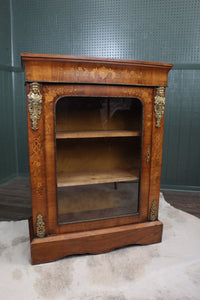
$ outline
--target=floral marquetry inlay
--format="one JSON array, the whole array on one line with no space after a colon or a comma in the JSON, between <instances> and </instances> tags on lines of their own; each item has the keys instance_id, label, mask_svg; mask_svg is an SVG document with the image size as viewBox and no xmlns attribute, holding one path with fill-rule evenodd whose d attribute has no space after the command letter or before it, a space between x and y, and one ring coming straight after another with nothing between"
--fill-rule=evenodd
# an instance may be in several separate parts
<instances>
[{"instance_id":1,"label":"floral marquetry inlay","mask_svg":"<svg viewBox=\"0 0 200 300\"><path fill-rule=\"evenodd\" d=\"M32 152L35 153L39 153L41 149L41 147L40 136L38 137L33 139L32 148Z\"/></svg>"}]
</instances>

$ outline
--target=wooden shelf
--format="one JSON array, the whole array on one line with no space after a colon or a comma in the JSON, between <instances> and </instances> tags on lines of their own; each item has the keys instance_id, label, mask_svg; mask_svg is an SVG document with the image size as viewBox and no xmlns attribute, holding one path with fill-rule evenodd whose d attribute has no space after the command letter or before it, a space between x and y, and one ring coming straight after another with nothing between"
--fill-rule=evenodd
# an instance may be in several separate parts
<instances>
[{"instance_id":1,"label":"wooden shelf","mask_svg":"<svg viewBox=\"0 0 200 300\"><path fill-rule=\"evenodd\" d=\"M102 183L119 182L131 181L138 180L139 178L139 170L137 169L133 169L131 170L101 170L97 171L77 172L58 172L57 175L57 187L77 186L80 185L98 184Z\"/></svg>"},{"instance_id":2,"label":"wooden shelf","mask_svg":"<svg viewBox=\"0 0 200 300\"><path fill-rule=\"evenodd\" d=\"M90 138L109 137L127 137L140 136L140 131L122 130L95 130L93 131L60 131L56 132L56 139L78 138Z\"/></svg>"}]
</instances>

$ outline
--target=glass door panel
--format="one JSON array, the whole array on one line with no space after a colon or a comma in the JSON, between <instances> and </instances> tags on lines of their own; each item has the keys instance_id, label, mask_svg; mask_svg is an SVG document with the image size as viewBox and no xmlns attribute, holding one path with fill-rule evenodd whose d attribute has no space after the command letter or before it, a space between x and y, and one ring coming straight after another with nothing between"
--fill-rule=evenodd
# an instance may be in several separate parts
<instances>
[{"instance_id":1,"label":"glass door panel","mask_svg":"<svg viewBox=\"0 0 200 300\"><path fill-rule=\"evenodd\" d=\"M141 102L137 99L131 98L120 98L66 97L58 100L55 107L56 121L56 158L57 180L57 193L58 223L63 223L76 222L123 216L137 214L139 209L140 176L142 145L142 130L143 108Z\"/></svg>"}]
</instances>

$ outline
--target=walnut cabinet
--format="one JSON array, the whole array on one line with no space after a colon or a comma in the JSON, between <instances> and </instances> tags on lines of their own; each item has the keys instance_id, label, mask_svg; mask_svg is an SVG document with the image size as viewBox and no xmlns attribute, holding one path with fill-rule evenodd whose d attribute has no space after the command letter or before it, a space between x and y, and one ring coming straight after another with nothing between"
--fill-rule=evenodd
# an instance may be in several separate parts
<instances>
[{"instance_id":1,"label":"walnut cabinet","mask_svg":"<svg viewBox=\"0 0 200 300\"><path fill-rule=\"evenodd\" d=\"M38 54L22 54L22 61L25 68L26 78L30 169L32 204L32 217L29 223L31 242L31 255L33 264L48 262L73 254L100 253L131 244L139 244L143 245L160 242L162 235L162 224L158 219L158 214L161 170L165 93L168 73L172 64L136 61Z\"/></svg>"}]
</instances>

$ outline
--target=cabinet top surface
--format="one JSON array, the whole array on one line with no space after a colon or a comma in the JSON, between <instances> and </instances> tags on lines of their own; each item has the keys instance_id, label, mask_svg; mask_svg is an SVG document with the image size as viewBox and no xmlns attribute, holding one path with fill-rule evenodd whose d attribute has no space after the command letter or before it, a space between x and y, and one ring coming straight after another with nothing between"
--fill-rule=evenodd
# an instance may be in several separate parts
<instances>
[{"instance_id":1,"label":"cabinet top surface","mask_svg":"<svg viewBox=\"0 0 200 300\"><path fill-rule=\"evenodd\" d=\"M21 53L22 62L23 61L36 61L34 60L43 61L47 61L68 62L80 62L91 63L112 64L127 65L131 65L141 67L157 67L166 68L170 70L172 68L173 64L157 62L146 61L128 60L117 59L111 58L91 57L78 56L64 55L44 54L28 53L27 53Z\"/></svg>"},{"instance_id":2,"label":"cabinet top surface","mask_svg":"<svg viewBox=\"0 0 200 300\"><path fill-rule=\"evenodd\" d=\"M167 86L167 76L169 71L173 65L166 63L141 61L104 58L74 56L62 55L36 54L22 53L21 55L22 63L24 64L26 73L26 82L30 82L35 81L39 82L60 83L75 83L117 85L155 86Z\"/></svg>"}]
</instances>

